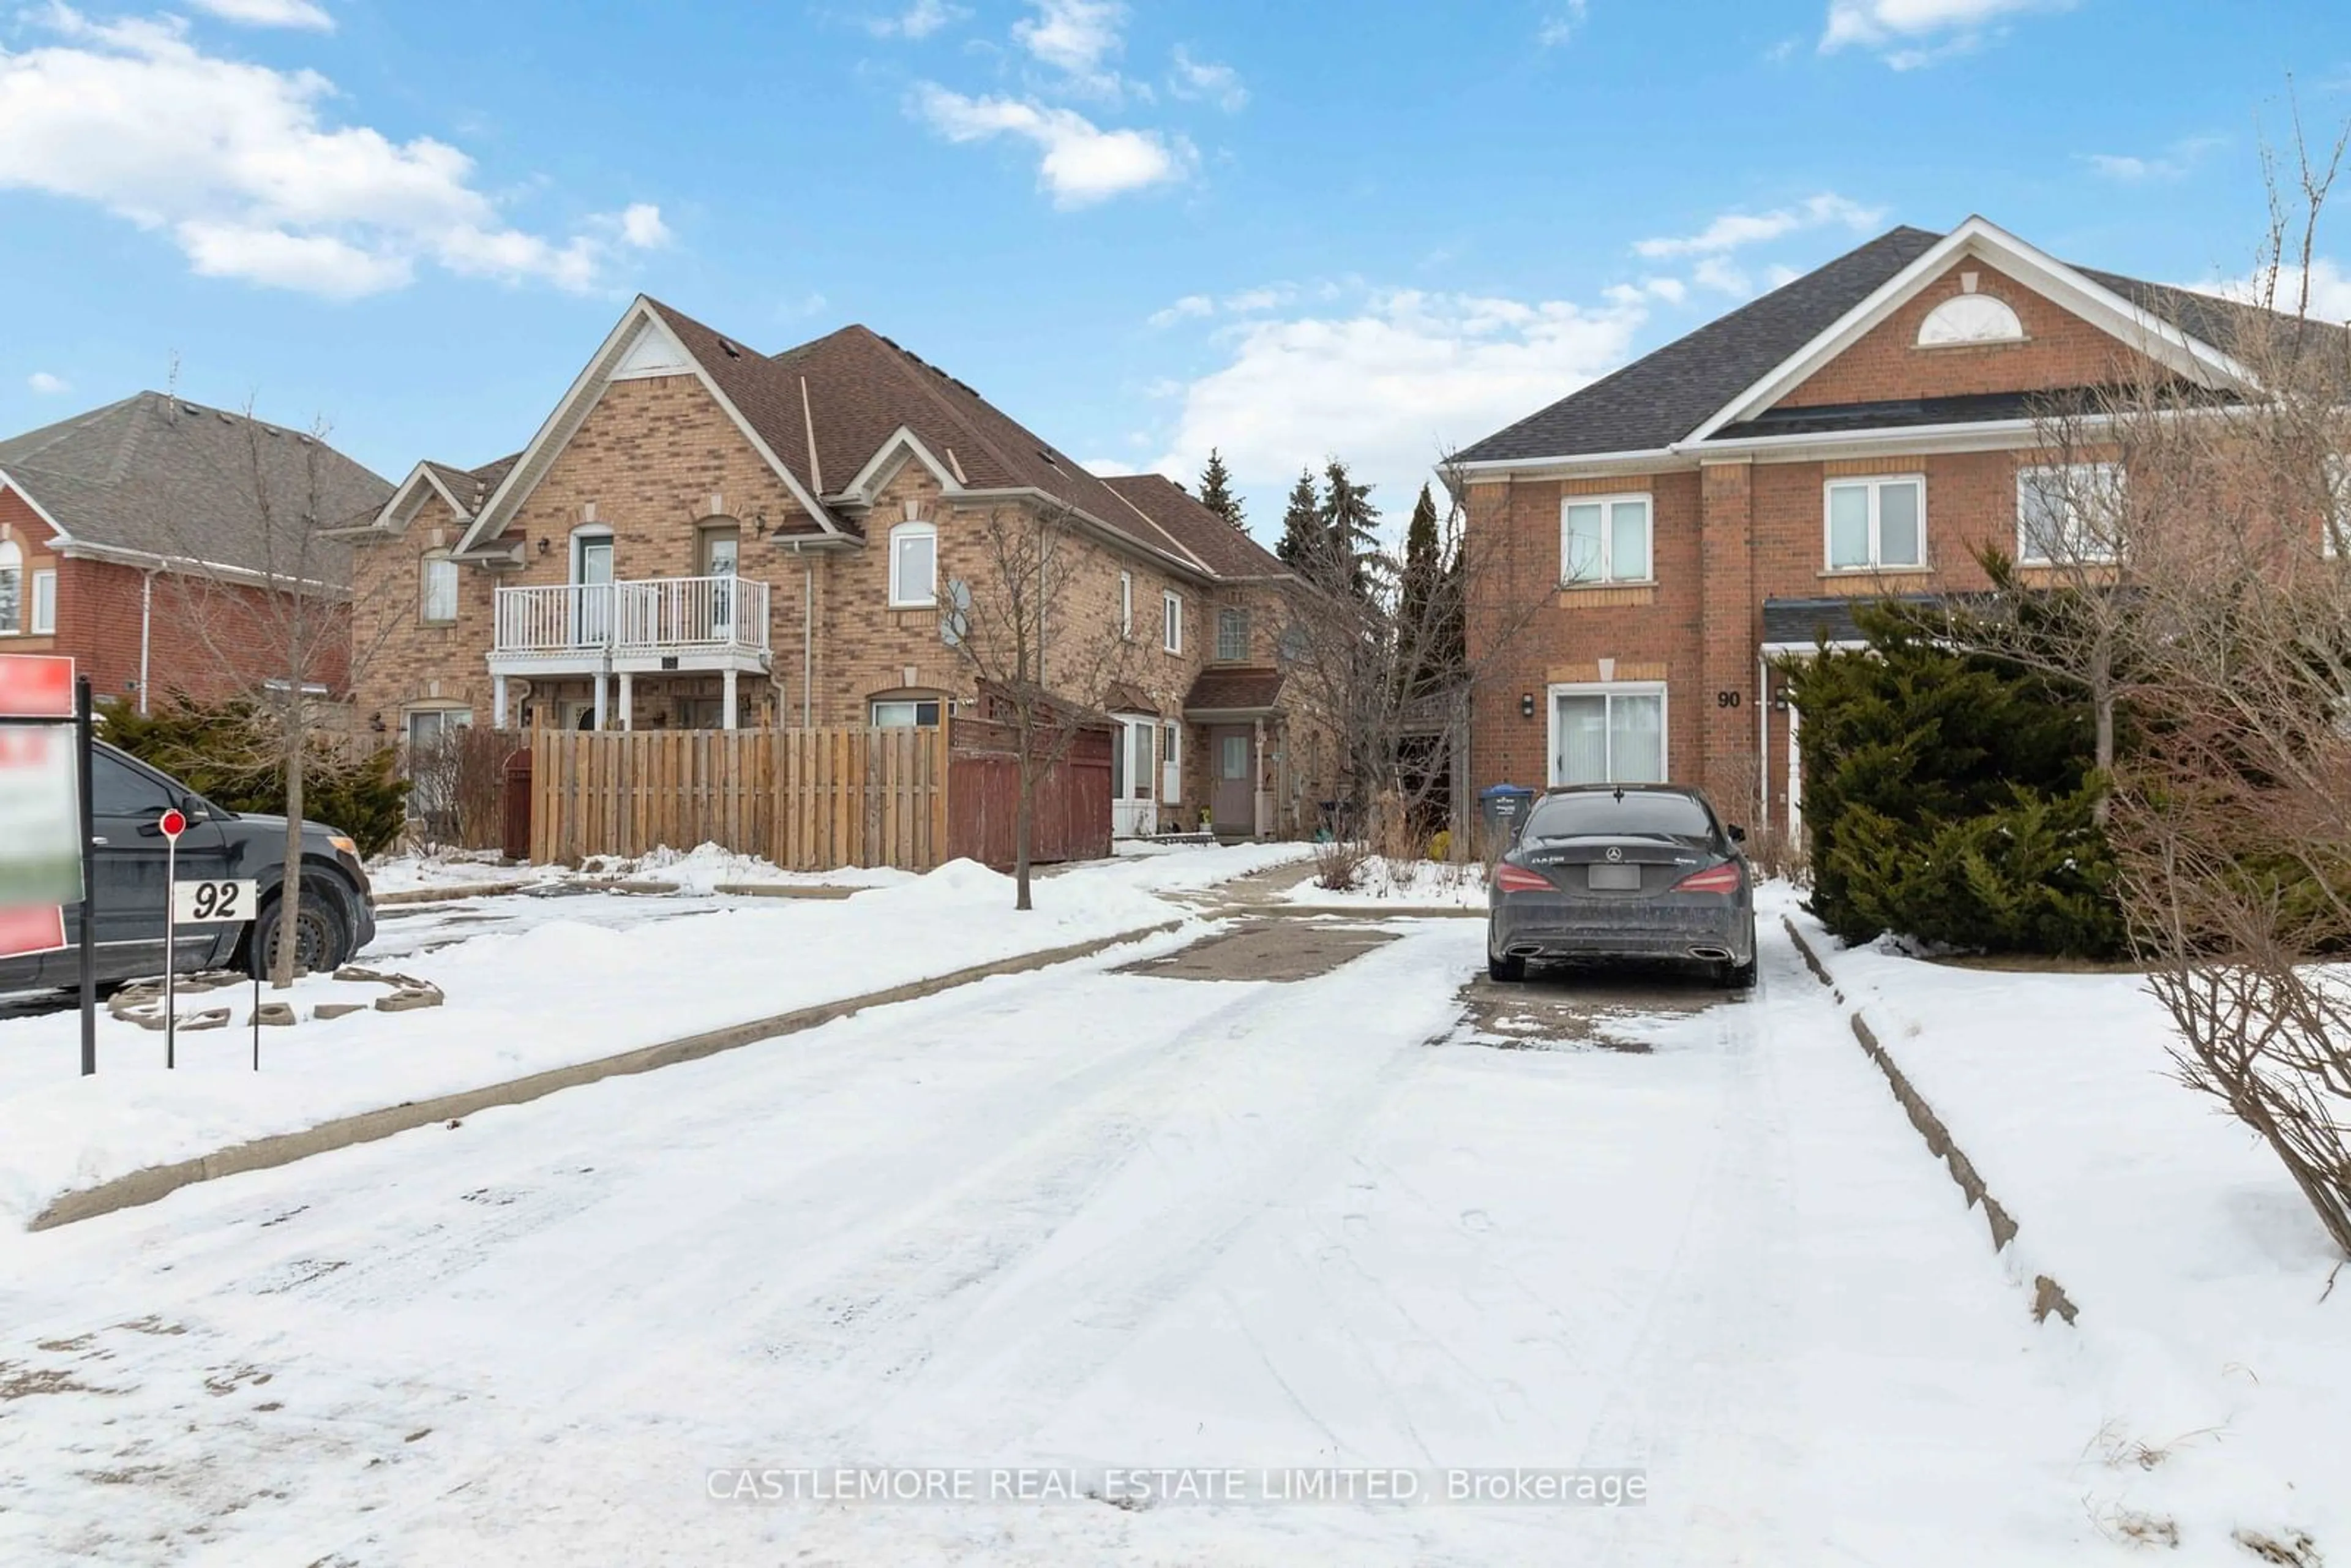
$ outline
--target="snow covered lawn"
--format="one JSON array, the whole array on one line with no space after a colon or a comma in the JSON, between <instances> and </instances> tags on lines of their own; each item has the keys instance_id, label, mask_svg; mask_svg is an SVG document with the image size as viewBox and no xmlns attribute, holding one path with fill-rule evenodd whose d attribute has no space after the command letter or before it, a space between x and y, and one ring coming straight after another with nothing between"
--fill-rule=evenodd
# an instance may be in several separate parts
<instances>
[{"instance_id":1,"label":"snow covered lawn","mask_svg":"<svg viewBox=\"0 0 2351 1568\"><path fill-rule=\"evenodd\" d=\"M385 919L381 941L359 960L426 978L447 994L442 1008L311 1021L308 1014L321 1000L371 999L382 991L308 978L291 995L303 1023L262 1032L263 1071L250 1071L249 991L242 988L183 998L183 1016L206 1004L231 1007L233 1028L181 1036L179 1071L164 1072L162 1037L100 1014L98 1075L78 1077L78 1017L71 1009L0 1022L0 1227L20 1227L62 1191L350 1113L486 1084L964 967L1175 920L1186 912L1158 896L1255 869L1289 845L1085 865L1036 883L1034 912L1014 915L1010 880L967 861L844 901L743 900L730 906L674 910L667 900L585 894L561 898L511 896L438 920ZM528 915L512 930L497 928L510 909Z\"/></svg>"},{"instance_id":2,"label":"snow covered lawn","mask_svg":"<svg viewBox=\"0 0 2351 1568\"><path fill-rule=\"evenodd\" d=\"M1912 1568L2133 1562L2102 1541L2085 1506L2114 1483L2084 1452L2110 1414L2065 1375L2075 1342L2032 1324L1966 1213L1780 934L1767 934L1760 990L1627 1025L1641 1051L1479 1047L1460 1038L1458 988L1485 985L1469 922L1384 922L1398 938L1296 984L1160 979L1100 956L858 1016L805 1034L179 1193L160 1203L40 1235L0 1234L0 1562L32 1564L772 1563L1901 1564ZM840 1466L1575 1467L1646 1471L1646 1507L734 1503L711 1497L714 1471Z\"/></svg>"},{"instance_id":3,"label":"snow covered lawn","mask_svg":"<svg viewBox=\"0 0 2351 1568\"><path fill-rule=\"evenodd\" d=\"M666 883L687 894L707 894L723 885L805 886L864 888L899 885L914 879L914 873L887 867L845 867L820 873L788 872L763 858L732 852L707 842L687 851L661 848L640 857L593 856L576 871L562 866L532 864L500 865L497 857L485 852L445 852L378 858L367 867L371 885L379 894L516 883L536 885L563 883L596 883L615 881Z\"/></svg>"},{"instance_id":4,"label":"snow covered lawn","mask_svg":"<svg viewBox=\"0 0 2351 1568\"><path fill-rule=\"evenodd\" d=\"M2258 1531L2279 1542L2305 1530L2330 1562L2351 1558L2351 1490L2343 1480L2351 1446L2351 1277L2327 1289L2339 1259L2285 1172L2259 1140L2171 1076L2169 1021L2136 975L1992 972L1926 962L1879 946L1843 950L1781 890L1774 894L1811 936L1842 987L2020 1227L2010 1265L2026 1281L2041 1271L2058 1279L2078 1307L2082 1368L2112 1424L2098 1444L2117 1455L2110 1508L2176 1523L2185 1560L2254 1562L2228 1544L2233 1531Z\"/></svg>"},{"instance_id":5,"label":"snow covered lawn","mask_svg":"<svg viewBox=\"0 0 2351 1568\"><path fill-rule=\"evenodd\" d=\"M1383 904L1424 907L1485 908L1488 902L1483 865L1425 861L1394 861L1374 855L1364 862L1358 885L1343 892L1321 887L1311 876L1288 891L1285 896L1290 903L1321 906L1375 908Z\"/></svg>"}]
</instances>

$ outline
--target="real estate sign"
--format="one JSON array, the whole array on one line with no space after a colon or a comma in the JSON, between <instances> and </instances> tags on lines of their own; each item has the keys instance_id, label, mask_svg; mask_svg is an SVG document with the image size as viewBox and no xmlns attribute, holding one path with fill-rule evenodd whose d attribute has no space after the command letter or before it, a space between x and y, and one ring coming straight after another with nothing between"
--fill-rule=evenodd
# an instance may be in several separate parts
<instances>
[{"instance_id":1,"label":"real estate sign","mask_svg":"<svg viewBox=\"0 0 2351 1568\"><path fill-rule=\"evenodd\" d=\"M14 912L0 931L20 940L30 910L51 911L83 899L75 729L70 722L0 723L0 912ZM39 656L0 655L0 719L70 721L73 716L71 660ZM61 920L37 922L42 931L61 930ZM14 941L0 941L0 949L25 950Z\"/></svg>"}]
</instances>

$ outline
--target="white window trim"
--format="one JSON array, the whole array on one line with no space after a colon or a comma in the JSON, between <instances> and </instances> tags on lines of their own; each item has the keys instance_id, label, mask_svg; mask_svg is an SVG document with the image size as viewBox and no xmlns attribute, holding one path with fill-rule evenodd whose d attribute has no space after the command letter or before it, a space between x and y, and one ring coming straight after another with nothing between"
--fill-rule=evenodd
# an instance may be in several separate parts
<instances>
[{"instance_id":1,"label":"white window trim","mask_svg":"<svg viewBox=\"0 0 2351 1568\"><path fill-rule=\"evenodd\" d=\"M455 624L458 618L459 601L462 593L459 564L445 552L434 552L422 558L420 582L420 620L423 624L439 626ZM450 580L449 612L445 617L433 614L433 583L436 569L446 569Z\"/></svg>"},{"instance_id":2,"label":"white window trim","mask_svg":"<svg viewBox=\"0 0 2351 1568\"><path fill-rule=\"evenodd\" d=\"M2089 462L2085 463L2032 465L2019 468L2017 475L2015 532L2018 564L2029 566L2047 566L2062 564L2049 556L2028 554L2025 512L2025 500L2032 476L2069 471L2111 471L2118 495L2127 481L2122 464L2112 462ZM2085 564L2113 564L2120 559L2117 551L2096 556L2085 550L2076 552L2074 559ZM2070 515L2065 521L2065 530L2070 533L2078 530L2078 518Z\"/></svg>"},{"instance_id":3,"label":"white window trim","mask_svg":"<svg viewBox=\"0 0 2351 1568\"><path fill-rule=\"evenodd\" d=\"M1163 594L1163 651L1168 653L1180 656L1183 652L1183 599L1172 591L1165 591Z\"/></svg>"},{"instance_id":4,"label":"white window trim","mask_svg":"<svg viewBox=\"0 0 2351 1568\"><path fill-rule=\"evenodd\" d=\"M26 616L32 635L48 635L56 633L57 572L54 567L32 570L28 576ZM43 590L46 586L47 601L45 612Z\"/></svg>"},{"instance_id":5,"label":"white window trim","mask_svg":"<svg viewBox=\"0 0 2351 1568\"><path fill-rule=\"evenodd\" d=\"M1844 476L1824 481L1823 495L1823 570L1837 573L1873 573L1887 571L1927 570L1927 479L1924 472ZM1896 485L1911 485L1917 487L1918 501L1917 513L1918 558L1916 561L1889 563L1884 560L1881 534L1881 488ZM1862 487L1867 490L1867 560L1864 564L1839 566L1834 559L1832 497L1840 487Z\"/></svg>"},{"instance_id":6,"label":"white window trim","mask_svg":"<svg viewBox=\"0 0 2351 1568\"><path fill-rule=\"evenodd\" d=\"M1179 804L1182 797L1183 727L1178 721L1163 719L1161 740L1161 803L1170 805Z\"/></svg>"},{"instance_id":7,"label":"white window trim","mask_svg":"<svg viewBox=\"0 0 2351 1568\"><path fill-rule=\"evenodd\" d=\"M1544 774L1551 787L1560 787L1564 781L1551 777L1560 755L1558 729L1558 699L1562 696L1656 697L1659 703L1659 771L1666 781L1671 781L1670 747L1670 696L1667 682L1617 682L1552 684L1547 687L1546 706L1547 746ZM1609 743L1608 779L1601 782L1614 782L1613 729L1604 727Z\"/></svg>"},{"instance_id":8,"label":"white window trim","mask_svg":"<svg viewBox=\"0 0 2351 1568\"><path fill-rule=\"evenodd\" d=\"M947 712L947 703L946 697L920 696L877 698L868 698L868 727L927 729L939 727L944 725ZM883 726L878 721L879 711L884 708L904 707L910 711L911 723L904 726ZM919 707L926 704L937 706L940 716L931 725L921 724Z\"/></svg>"},{"instance_id":9,"label":"white window trim","mask_svg":"<svg viewBox=\"0 0 2351 1568\"><path fill-rule=\"evenodd\" d=\"M1122 639L1131 641L1134 633L1134 580L1132 571L1122 570L1119 575L1120 597L1120 634Z\"/></svg>"},{"instance_id":10,"label":"white window trim","mask_svg":"<svg viewBox=\"0 0 2351 1568\"><path fill-rule=\"evenodd\" d=\"M1598 496L1577 495L1562 497L1559 522L1559 583L1563 588L1595 586L1639 586L1656 583L1656 572L1654 495L1648 492L1626 492ZM1616 504L1638 501L1644 507L1648 562L1647 573L1638 578L1621 578L1613 574L1613 508ZM1582 579L1571 575L1568 523L1569 507L1598 506L1602 514L1600 573Z\"/></svg>"},{"instance_id":11,"label":"white window trim","mask_svg":"<svg viewBox=\"0 0 2351 1568\"><path fill-rule=\"evenodd\" d=\"M1226 606L1218 608L1215 650L1217 662L1241 664L1248 663L1252 629L1250 612L1245 608ZM1239 653L1228 655L1226 652L1226 630L1228 618L1237 618L1239 624Z\"/></svg>"},{"instance_id":12,"label":"white window trim","mask_svg":"<svg viewBox=\"0 0 2351 1568\"><path fill-rule=\"evenodd\" d=\"M890 609L921 609L935 607L939 566L936 527L932 522L916 520L900 523L889 531L888 605ZM901 575L902 567L901 538L928 538L932 546L931 574L931 592L918 597L909 597L905 592Z\"/></svg>"},{"instance_id":13,"label":"white window trim","mask_svg":"<svg viewBox=\"0 0 2351 1568\"><path fill-rule=\"evenodd\" d=\"M28 591L30 584L23 565L24 558L21 548L12 540L0 540L0 574L13 574L16 579L16 605L14 623L0 625L0 637L24 634L29 621Z\"/></svg>"}]
</instances>

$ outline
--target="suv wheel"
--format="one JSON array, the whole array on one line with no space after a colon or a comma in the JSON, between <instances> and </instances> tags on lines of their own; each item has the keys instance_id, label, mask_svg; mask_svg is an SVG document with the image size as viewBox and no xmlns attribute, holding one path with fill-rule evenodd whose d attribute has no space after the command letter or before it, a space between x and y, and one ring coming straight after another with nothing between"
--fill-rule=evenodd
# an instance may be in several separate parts
<instances>
[{"instance_id":1,"label":"suv wheel","mask_svg":"<svg viewBox=\"0 0 2351 1568\"><path fill-rule=\"evenodd\" d=\"M332 972L350 956L351 944L344 896L330 878L319 874L306 873L301 879L301 895L296 917L296 972ZM267 976L280 925L282 898L274 891L264 899L247 939L246 973L264 977Z\"/></svg>"}]
</instances>

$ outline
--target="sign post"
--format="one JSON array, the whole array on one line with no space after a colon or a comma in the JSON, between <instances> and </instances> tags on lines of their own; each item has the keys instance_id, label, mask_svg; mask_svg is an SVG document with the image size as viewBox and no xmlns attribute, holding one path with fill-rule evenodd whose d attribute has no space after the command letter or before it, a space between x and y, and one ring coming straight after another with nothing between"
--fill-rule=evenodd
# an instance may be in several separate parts
<instances>
[{"instance_id":1,"label":"sign post","mask_svg":"<svg viewBox=\"0 0 2351 1568\"><path fill-rule=\"evenodd\" d=\"M176 865L176 842L188 825L184 814L176 808L169 808L162 814L157 825L166 841L166 885L167 893L164 994L166 1022L167 1071L175 1068L176 1010L175 1002L175 943L178 912Z\"/></svg>"},{"instance_id":2,"label":"sign post","mask_svg":"<svg viewBox=\"0 0 2351 1568\"><path fill-rule=\"evenodd\" d=\"M199 879L182 882L174 876L169 883L172 939L174 943L178 925L241 925L250 922L257 904L258 879ZM254 966L253 996L253 1061L256 1071L259 1065L259 980L257 964Z\"/></svg>"},{"instance_id":3,"label":"sign post","mask_svg":"<svg viewBox=\"0 0 2351 1568\"><path fill-rule=\"evenodd\" d=\"M77 679L71 658L47 655L0 655L0 955L57 951L65 946L64 909L77 904L81 911L82 1073L95 1071L95 1009L93 920L94 860L91 841L89 692L87 678Z\"/></svg>"}]
</instances>

